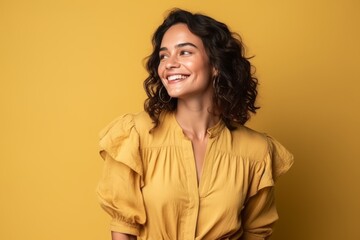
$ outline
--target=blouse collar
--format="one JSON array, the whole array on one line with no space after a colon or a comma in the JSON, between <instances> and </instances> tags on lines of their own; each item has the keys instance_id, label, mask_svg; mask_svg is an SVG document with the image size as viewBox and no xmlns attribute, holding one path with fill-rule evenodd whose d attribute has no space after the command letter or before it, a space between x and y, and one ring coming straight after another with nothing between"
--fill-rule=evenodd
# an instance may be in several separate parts
<instances>
[{"instance_id":1,"label":"blouse collar","mask_svg":"<svg viewBox=\"0 0 360 240\"><path fill-rule=\"evenodd\" d=\"M222 120L219 120L215 125L207 129L207 132L209 136L209 138L213 138L219 135L226 125L225 124ZM185 136L181 127L177 121L175 115L175 113L166 113L163 120L164 122L168 122L172 125L175 126L177 132L183 136Z\"/></svg>"}]
</instances>

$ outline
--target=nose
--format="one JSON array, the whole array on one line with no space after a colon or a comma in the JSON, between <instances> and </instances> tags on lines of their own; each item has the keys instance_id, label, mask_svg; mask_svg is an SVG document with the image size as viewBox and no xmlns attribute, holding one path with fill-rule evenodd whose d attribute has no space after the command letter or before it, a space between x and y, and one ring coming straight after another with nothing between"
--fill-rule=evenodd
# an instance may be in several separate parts
<instances>
[{"instance_id":1,"label":"nose","mask_svg":"<svg viewBox=\"0 0 360 240\"><path fill-rule=\"evenodd\" d=\"M167 59L166 64L166 66L165 64L166 69L171 69L180 67L180 64L176 56L171 56Z\"/></svg>"}]
</instances>

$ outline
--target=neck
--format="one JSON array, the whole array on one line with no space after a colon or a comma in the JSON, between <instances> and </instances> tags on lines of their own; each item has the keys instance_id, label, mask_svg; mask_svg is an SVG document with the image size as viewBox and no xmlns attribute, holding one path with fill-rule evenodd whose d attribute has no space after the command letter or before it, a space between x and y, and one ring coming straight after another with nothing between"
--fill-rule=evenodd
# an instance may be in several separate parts
<instances>
[{"instance_id":1,"label":"neck","mask_svg":"<svg viewBox=\"0 0 360 240\"><path fill-rule=\"evenodd\" d=\"M179 124L183 130L184 134L190 139L204 140L207 136L207 130L213 126L219 121L219 117L213 113L211 105L197 102L192 102L194 103L188 102L178 101L177 109L175 115L177 120Z\"/></svg>"}]
</instances>

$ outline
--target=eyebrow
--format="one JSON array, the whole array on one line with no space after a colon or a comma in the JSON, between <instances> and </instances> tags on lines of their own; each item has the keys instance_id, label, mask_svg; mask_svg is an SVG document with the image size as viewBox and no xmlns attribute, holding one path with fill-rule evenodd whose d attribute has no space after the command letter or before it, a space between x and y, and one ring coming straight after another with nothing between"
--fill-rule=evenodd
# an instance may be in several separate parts
<instances>
[{"instance_id":1,"label":"eyebrow","mask_svg":"<svg viewBox=\"0 0 360 240\"><path fill-rule=\"evenodd\" d=\"M175 44L175 48L180 48L186 46L191 46L195 48L199 48L194 44L189 42L184 42L186 43L180 43L176 45ZM160 53L160 51L164 51L169 50L165 47L161 47L159 50Z\"/></svg>"}]
</instances>

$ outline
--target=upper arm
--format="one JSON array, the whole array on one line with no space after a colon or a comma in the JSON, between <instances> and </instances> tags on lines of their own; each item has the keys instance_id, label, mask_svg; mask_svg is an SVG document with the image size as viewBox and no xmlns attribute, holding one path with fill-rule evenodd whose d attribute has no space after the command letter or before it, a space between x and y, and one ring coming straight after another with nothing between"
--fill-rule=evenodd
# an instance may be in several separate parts
<instances>
[{"instance_id":1,"label":"upper arm","mask_svg":"<svg viewBox=\"0 0 360 240\"><path fill-rule=\"evenodd\" d=\"M278 216L275 204L274 195L274 187L267 187L258 191L257 194L248 199L246 203L242 212L242 222L244 233L241 240L264 240L268 238L272 233L272 228L274 223L278 220Z\"/></svg>"}]
</instances>

